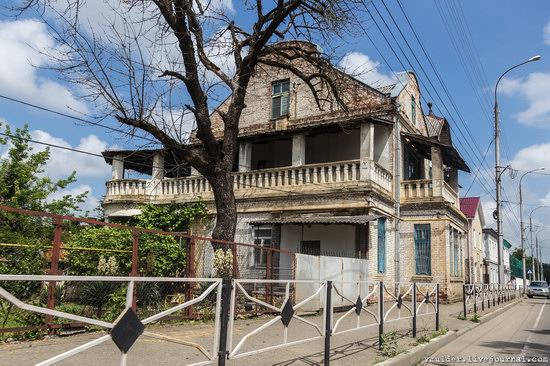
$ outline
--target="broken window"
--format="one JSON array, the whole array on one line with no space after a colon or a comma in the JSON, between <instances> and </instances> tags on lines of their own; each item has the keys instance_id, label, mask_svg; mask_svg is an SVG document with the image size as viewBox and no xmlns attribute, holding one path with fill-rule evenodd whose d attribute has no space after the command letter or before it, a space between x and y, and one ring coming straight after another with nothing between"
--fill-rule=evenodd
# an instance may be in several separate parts
<instances>
[{"instance_id":1,"label":"broken window","mask_svg":"<svg viewBox=\"0 0 550 366\"><path fill-rule=\"evenodd\" d=\"M287 80L277 81L272 83L272 119L276 119L288 115L289 107L289 98L290 82L287 78Z\"/></svg>"}]
</instances>

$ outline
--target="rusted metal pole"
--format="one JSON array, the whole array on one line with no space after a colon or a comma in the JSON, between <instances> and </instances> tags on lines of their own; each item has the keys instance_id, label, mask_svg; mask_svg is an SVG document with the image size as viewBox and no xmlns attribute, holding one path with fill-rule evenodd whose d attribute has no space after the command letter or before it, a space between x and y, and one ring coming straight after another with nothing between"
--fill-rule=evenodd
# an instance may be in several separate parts
<instances>
[{"instance_id":1,"label":"rusted metal pole","mask_svg":"<svg viewBox=\"0 0 550 366\"><path fill-rule=\"evenodd\" d=\"M233 242L231 247L232 249L232 255L233 259L232 263L233 267L232 273L233 271L233 278L236 279L238 275L238 269L237 252L237 248L236 243Z\"/></svg>"},{"instance_id":2,"label":"rusted metal pole","mask_svg":"<svg viewBox=\"0 0 550 366\"><path fill-rule=\"evenodd\" d=\"M132 251L131 274L132 277L138 277L139 275L138 265L139 261L139 252L138 254L139 240L140 232L137 230L132 230ZM132 309L137 313L137 287L139 284L134 285L132 300Z\"/></svg>"},{"instance_id":3,"label":"rusted metal pole","mask_svg":"<svg viewBox=\"0 0 550 366\"><path fill-rule=\"evenodd\" d=\"M196 278L195 267L195 250L196 242L194 237L190 237L188 244L187 262L188 266L186 270L188 278ZM186 295L186 301L189 301L192 297L194 285L193 281L187 284ZM193 305L187 307L187 316L191 317L193 314Z\"/></svg>"},{"instance_id":4,"label":"rusted metal pole","mask_svg":"<svg viewBox=\"0 0 550 366\"><path fill-rule=\"evenodd\" d=\"M53 246L51 254L51 260L50 269L48 273L51 275L59 275L59 263L62 240L63 220L59 217L55 217L53 221L54 225L54 231ZM55 309L55 300L56 282L51 280L48 284L47 309ZM46 323L49 329L53 324L53 317L50 315L46 315Z\"/></svg>"}]
</instances>

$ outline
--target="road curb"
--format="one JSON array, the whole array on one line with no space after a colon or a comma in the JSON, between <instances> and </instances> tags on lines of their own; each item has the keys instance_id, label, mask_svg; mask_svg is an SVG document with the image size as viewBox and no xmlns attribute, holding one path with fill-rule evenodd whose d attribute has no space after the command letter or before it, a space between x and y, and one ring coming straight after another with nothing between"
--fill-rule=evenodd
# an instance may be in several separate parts
<instances>
[{"instance_id":1,"label":"road curb","mask_svg":"<svg viewBox=\"0 0 550 366\"><path fill-rule=\"evenodd\" d=\"M479 323L474 323L456 331L450 331L443 335L437 337L431 340L427 343L416 346L409 350L392 358L377 364L379 366L409 366L418 364L441 348L480 325L494 318L499 315L504 311L524 300L520 298L479 318Z\"/></svg>"}]
</instances>

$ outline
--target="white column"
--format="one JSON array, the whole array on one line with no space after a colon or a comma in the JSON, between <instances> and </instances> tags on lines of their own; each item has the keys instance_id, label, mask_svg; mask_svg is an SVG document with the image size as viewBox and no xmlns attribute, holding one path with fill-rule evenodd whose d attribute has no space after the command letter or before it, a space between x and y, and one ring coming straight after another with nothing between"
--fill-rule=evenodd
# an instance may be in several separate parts
<instances>
[{"instance_id":1,"label":"white column","mask_svg":"<svg viewBox=\"0 0 550 366\"><path fill-rule=\"evenodd\" d=\"M443 193L444 178L443 163L443 159L441 149L439 146L431 146L432 171L433 195L436 197L441 197Z\"/></svg>"},{"instance_id":2,"label":"white column","mask_svg":"<svg viewBox=\"0 0 550 366\"><path fill-rule=\"evenodd\" d=\"M239 165L238 170L241 172L251 171L252 159L252 143L250 142L241 142L239 145Z\"/></svg>"},{"instance_id":3,"label":"white column","mask_svg":"<svg viewBox=\"0 0 550 366\"><path fill-rule=\"evenodd\" d=\"M370 180L371 163L373 159L374 155L374 125L371 123L362 123L360 130L360 163L361 169L360 176L360 180Z\"/></svg>"},{"instance_id":4,"label":"white column","mask_svg":"<svg viewBox=\"0 0 550 366\"><path fill-rule=\"evenodd\" d=\"M124 173L124 157L121 155L116 155L113 157L112 164L112 180L116 180L123 179Z\"/></svg>"},{"instance_id":5,"label":"white column","mask_svg":"<svg viewBox=\"0 0 550 366\"><path fill-rule=\"evenodd\" d=\"M157 179L159 180L164 178L164 155L160 152L158 152L154 154L153 159L152 174L152 178L153 180Z\"/></svg>"},{"instance_id":6,"label":"white column","mask_svg":"<svg viewBox=\"0 0 550 366\"><path fill-rule=\"evenodd\" d=\"M292 166L300 166L305 164L305 134L299 134L293 135L292 144Z\"/></svg>"}]
</instances>

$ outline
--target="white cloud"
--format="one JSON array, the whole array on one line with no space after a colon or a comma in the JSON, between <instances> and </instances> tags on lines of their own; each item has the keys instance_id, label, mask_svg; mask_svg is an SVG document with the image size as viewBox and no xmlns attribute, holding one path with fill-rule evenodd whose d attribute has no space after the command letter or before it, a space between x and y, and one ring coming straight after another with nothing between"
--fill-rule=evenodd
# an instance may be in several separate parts
<instances>
[{"instance_id":1,"label":"white cloud","mask_svg":"<svg viewBox=\"0 0 550 366\"><path fill-rule=\"evenodd\" d=\"M80 204L80 208L85 212L88 211L93 214L94 209L98 207L100 203L99 199L92 194L92 189L89 185L83 184L74 187L65 189L61 191L56 192L52 194L48 197L48 201L50 202L54 200L61 199L65 196L69 195L76 196L85 192L89 192L84 202Z\"/></svg>"},{"instance_id":2,"label":"white cloud","mask_svg":"<svg viewBox=\"0 0 550 366\"><path fill-rule=\"evenodd\" d=\"M546 45L550 45L550 20L545 26L543 30L543 41Z\"/></svg>"},{"instance_id":3,"label":"white cloud","mask_svg":"<svg viewBox=\"0 0 550 366\"><path fill-rule=\"evenodd\" d=\"M344 56L339 63L339 67L348 74L352 75L370 86L377 87L394 83L396 82L393 76L385 74L379 70L380 63L371 59L369 56L360 52L351 52Z\"/></svg>"},{"instance_id":4,"label":"white cloud","mask_svg":"<svg viewBox=\"0 0 550 366\"><path fill-rule=\"evenodd\" d=\"M528 103L528 108L514 115L521 124L543 127L550 127L550 73L531 73L527 78L511 79L504 79L499 90L502 93L509 96L514 96L518 95L524 98Z\"/></svg>"},{"instance_id":5,"label":"white cloud","mask_svg":"<svg viewBox=\"0 0 550 366\"><path fill-rule=\"evenodd\" d=\"M57 48L54 39L47 33L46 26L37 20L27 19L11 21L0 21L0 52L2 56L0 64L0 91L4 94L16 98L24 99L31 102L37 102L46 107L62 109L67 107L82 112L86 112L88 107L74 96L70 89L63 85L48 79L43 72L36 67L43 67L48 64L49 58L41 52Z\"/></svg>"},{"instance_id":6,"label":"white cloud","mask_svg":"<svg viewBox=\"0 0 550 366\"><path fill-rule=\"evenodd\" d=\"M111 170L108 164L102 159L96 156L87 155L57 148L50 148L50 159L45 167L44 174L54 179L65 178L75 170L77 173L77 178L86 177L108 178ZM82 138L77 146L73 146L63 139L53 136L47 132L39 130L35 130L31 132L32 139L42 142L99 154L103 151L107 150L108 144L92 134ZM33 149L39 151L47 148L44 145L34 144Z\"/></svg>"},{"instance_id":7,"label":"white cloud","mask_svg":"<svg viewBox=\"0 0 550 366\"><path fill-rule=\"evenodd\" d=\"M512 160L511 164L514 169L525 170L538 169L536 168L544 167L550 171L550 143L545 143L543 144L537 144L526 147L518 151Z\"/></svg>"}]
</instances>

